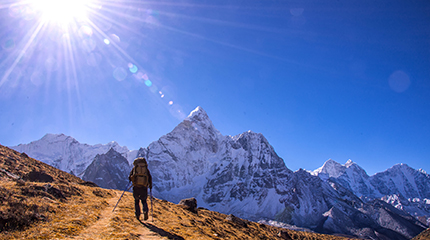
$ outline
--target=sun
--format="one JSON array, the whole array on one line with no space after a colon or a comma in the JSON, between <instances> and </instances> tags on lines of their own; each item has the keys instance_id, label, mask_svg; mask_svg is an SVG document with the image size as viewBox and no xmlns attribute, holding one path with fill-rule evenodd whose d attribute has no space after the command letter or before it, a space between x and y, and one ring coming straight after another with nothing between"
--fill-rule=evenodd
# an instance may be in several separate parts
<instances>
[{"instance_id":1,"label":"sun","mask_svg":"<svg viewBox=\"0 0 430 240\"><path fill-rule=\"evenodd\" d=\"M81 20L85 20L87 17L89 7L92 2L91 0L30 0L30 2L34 11L40 14L40 15L45 22L52 23L56 23L62 25L69 24L75 21Z\"/></svg>"}]
</instances>

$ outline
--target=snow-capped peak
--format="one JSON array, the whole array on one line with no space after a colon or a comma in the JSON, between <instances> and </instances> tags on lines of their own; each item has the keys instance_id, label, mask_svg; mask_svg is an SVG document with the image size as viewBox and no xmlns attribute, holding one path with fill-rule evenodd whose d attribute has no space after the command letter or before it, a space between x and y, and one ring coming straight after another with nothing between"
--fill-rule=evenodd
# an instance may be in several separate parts
<instances>
[{"instance_id":1,"label":"snow-capped peak","mask_svg":"<svg viewBox=\"0 0 430 240\"><path fill-rule=\"evenodd\" d=\"M44 135L41 140L42 140L49 143L60 142L66 141L67 140L71 140L69 141L73 142L77 140L72 137L64 135L66 134L62 134L64 133L57 134L48 133Z\"/></svg>"},{"instance_id":2,"label":"snow-capped peak","mask_svg":"<svg viewBox=\"0 0 430 240\"><path fill-rule=\"evenodd\" d=\"M47 134L39 140L26 144L21 144L17 146L11 146L11 148L20 152L24 152L30 156L67 172L72 172L78 175L82 173L89 165L97 154L103 154L107 152L112 148L128 159L130 161L135 158L137 151L131 151L126 147L122 147L114 141L104 145L100 144L92 145L84 144L80 143L72 137L62 134Z\"/></svg>"},{"instance_id":3,"label":"snow-capped peak","mask_svg":"<svg viewBox=\"0 0 430 240\"><path fill-rule=\"evenodd\" d=\"M192 118L197 116L202 115L207 117L207 114L205 110L200 106L196 107L193 111L191 111L187 118Z\"/></svg>"},{"instance_id":4,"label":"snow-capped peak","mask_svg":"<svg viewBox=\"0 0 430 240\"><path fill-rule=\"evenodd\" d=\"M221 136L220 132L215 128L212 122L209 117L205 111L202 107L198 106L197 108L192 111L189 115L181 124L176 127L174 131L178 131L176 130L182 131L181 129L185 128L187 129L190 127L194 129L196 131L200 132L204 135L206 135L209 131L209 135L216 138Z\"/></svg>"},{"instance_id":5,"label":"snow-capped peak","mask_svg":"<svg viewBox=\"0 0 430 240\"><path fill-rule=\"evenodd\" d=\"M349 167L355 163L350 159L349 159L345 164L344 166L348 168Z\"/></svg>"},{"instance_id":6,"label":"snow-capped peak","mask_svg":"<svg viewBox=\"0 0 430 240\"><path fill-rule=\"evenodd\" d=\"M323 165L323 166L315 170L310 174L315 175L326 175L328 179L328 177L338 177L344 173L346 167L335 161L331 159L328 159Z\"/></svg>"},{"instance_id":7,"label":"snow-capped peak","mask_svg":"<svg viewBox=\"0 0 430 240\"><path fill-rule=\"evenodd\" d=\"M260 133L256 133L250 130L247 131L242 133L235 136L230 136L230 138L234 140L238 140L238 139L246 137L261 138L265 139L265 141L267 141L264 136Z\"/></svg>"},{"instance_id":8,"label":"snow-capped peak","mask_svg":"<svg viewBox=\"0 0 430 240\"><path fill-rule=\"evenodd\" d=\"M399 163L394 165L383 172L382 173L386 172L384 173L388 174L393 175L393 176L401 174L405 174L409 175L416 171L416 170L412 168L406 164L403 163Z\"/></svg>"}]
</instances>

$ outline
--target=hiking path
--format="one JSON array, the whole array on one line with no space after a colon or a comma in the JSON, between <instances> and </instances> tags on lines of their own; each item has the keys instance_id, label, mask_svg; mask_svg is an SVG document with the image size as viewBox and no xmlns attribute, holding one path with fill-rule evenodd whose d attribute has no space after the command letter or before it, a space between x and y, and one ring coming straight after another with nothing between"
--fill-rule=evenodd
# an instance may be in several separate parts
<instances>
[{"instance_id":1,"label":"hiking path","mask_svg":"<svg viewBox=\"0 0 430 240\"><path fill-rule=\"evenodd\" d=\"M108 205L101 211L99 219L91 225L82 231L79 235L69 239L105 239L105 237L110 235L109 233L116 231L111 225L116 223L114 223L113 219L116 215L114 211L112 211L121 195L115 192L111 198L107 199ZM135 219L135 226L137 229L137 234L133 234L141 239L155 240L162 239L168 239L152 231L146 225L142 223ZM134 217L134 212L131 213Z\"/></svg>"}]
</instances>

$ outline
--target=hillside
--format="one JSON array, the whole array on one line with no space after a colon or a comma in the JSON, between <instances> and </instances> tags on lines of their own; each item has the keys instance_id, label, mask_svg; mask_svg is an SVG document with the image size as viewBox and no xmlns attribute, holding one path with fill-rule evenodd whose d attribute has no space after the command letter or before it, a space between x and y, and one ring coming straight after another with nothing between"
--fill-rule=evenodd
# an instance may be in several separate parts
<instances>
[{"instance_id":1,"label":"hillside","mask_svg":"<svg viewBox=\"0 0 430 240\"><path fill-rule=\"evenodd\" d=\"M428 229L424 231L412 239L413 240L429 240L430 238L430 228L428 228Z\"/></svg>"},{"instance_id":2,"label":"hillside","mask_svg":"<svg viewBox=\"0 0 430 240\"><path fill-rule=\"evenodd\" d=\"M151 216L148 222L140 222L134 218L133 198L131 193L126 192L114 213L112 210L120 196L122 192L117 190L108 190L97 187L74 176L36 160L0 145L0 199L3 203L0 208L0 239L281 239L277 234L283 230L284 239L288 239L287 235L294 239L346 239L342 237L287 230L234 218L228 220L227 215L203 209L199 209L197 213L192 213L176 204L157 199L153 203L153 222Z\"/></svg>"}]
</instances>

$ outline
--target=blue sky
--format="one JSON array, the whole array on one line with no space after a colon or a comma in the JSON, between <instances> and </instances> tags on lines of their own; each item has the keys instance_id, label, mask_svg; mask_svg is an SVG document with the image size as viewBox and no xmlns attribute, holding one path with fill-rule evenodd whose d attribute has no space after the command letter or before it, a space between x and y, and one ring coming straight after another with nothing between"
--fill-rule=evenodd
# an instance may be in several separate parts
<instances>
[{"instance_id":1,"label":"blue sky","mask_svg":"<svg viewBox=\"0 0 430 240\"><path fill-rule=\"evenodd\" d=\"M365 169L369 175L386 169L397 163L404 163L430 172L430 1L296 1L261 0L197 1L192 0L172 1L99 1L87 6L86 18L60 23L47 15L40 6L9 0L0 4L0 144L11 146L39 139L47 133L62 133L72 136L82 143L94 144L115 141L132 149L144 147L170 131L198 106L203 107L217 128L225 135L235 135L249 130L262 133L290 169L317 169L329 158L342 163L351 159Z\"/></svg>"}]
</instances>

